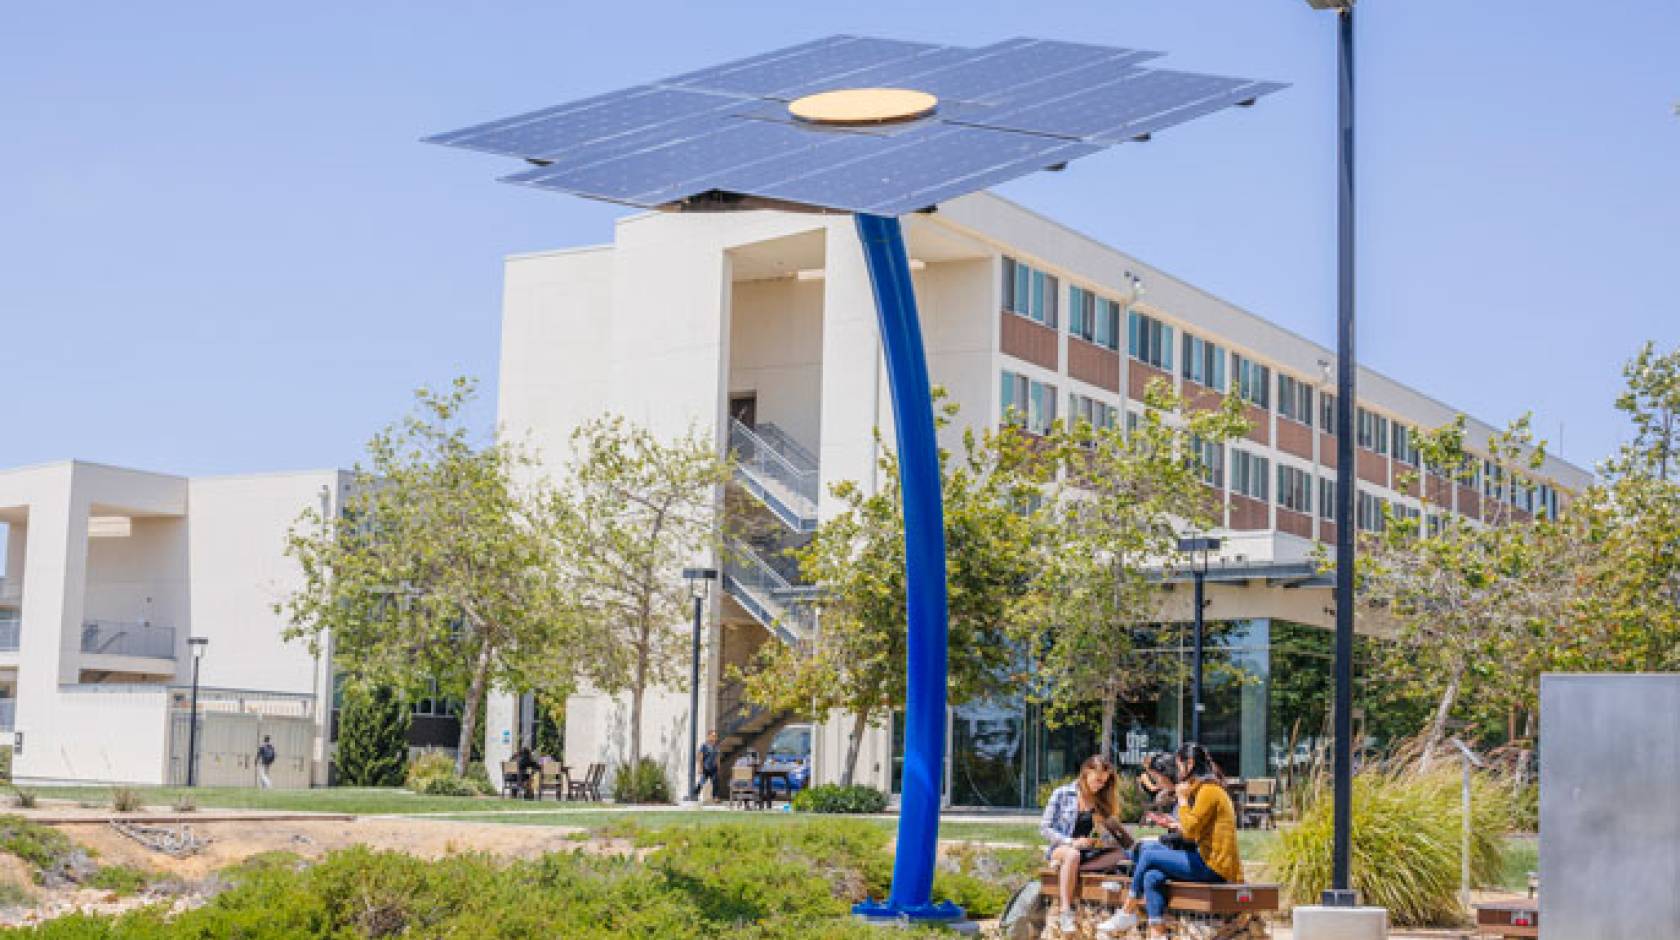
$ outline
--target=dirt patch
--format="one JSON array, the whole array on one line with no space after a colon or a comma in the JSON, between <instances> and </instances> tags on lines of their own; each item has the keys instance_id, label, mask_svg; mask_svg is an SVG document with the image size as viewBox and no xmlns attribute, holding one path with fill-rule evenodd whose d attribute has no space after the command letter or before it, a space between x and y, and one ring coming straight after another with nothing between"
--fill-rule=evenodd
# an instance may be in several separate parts
<instances>
[{"instance_id":1,"label":"dirt patch","mask_svg":"<svg viewBox=\"0 0 1680 940\"><path fill-rule=\"evenodd\" d=\"M436 858L455 853L482 852L506 858L531 858L549 852L574 850L583 846L593 851L616 851L611 845L579 842L569 834L580 831L573 828L505 825L413 818L357 818L349 820L232 820L197 822L187 815L180 820L201 837L209 837L209 844L196 854L179 859L147 848L106 825L78 824L58 827L77 842L95 851L99 864L126 864L195 881L260 853L285 850L309 859L356 845L401 852L423 858Z\"/></svg>"}]
</instances>

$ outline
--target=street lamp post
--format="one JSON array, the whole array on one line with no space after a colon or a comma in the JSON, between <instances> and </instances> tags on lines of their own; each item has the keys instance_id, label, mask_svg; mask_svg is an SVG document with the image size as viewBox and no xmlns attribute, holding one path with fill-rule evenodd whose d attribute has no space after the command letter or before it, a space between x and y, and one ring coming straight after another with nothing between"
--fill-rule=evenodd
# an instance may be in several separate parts
<instances>
[{"instance_id":1,"label":"street lamp post","mask_svg":"<svg viewBox=\"0 0 1680 940\"><path fill-rule=\"evenodd\" d=\"M192 681L190 697L189 732L186 784L189 788L197 785L196 764L196 751L198 723L198 699L200 672L200 663L208 643L208 637L189 637L187 641L191 652L193 664Z\"/></svg>"},{"instance_id":2,"label":"street lamp post","mask_svg":"<svg viewBox=\"0 0 1680 940\"><path fill-rule=\"evenodd\" d=\"M1180 538L1178 545L1180 551L1190 556L1194 584L1193 613L1194 626L1192 684L1192 707L1190 741L1201 743L1201 722L1203 710L1203 691L1205 579L1208 568L1208 554L1219 550L1221 542L1218 538L1206 537Z\"/></svg>"},{"instance_id":3,"label":"street lamp post","mask_svg":"<svg viewBox=\"0 0 1680 940\"><path fill-rule=\"evenodd\" d=\"M1353 907L1358 901L1350 886L1352 744L1352 694L1354 622L1354 529L1355 481L1353 428L1356 388L1354 261L1355 226L1353 0L1306 0L1315 9L1336 11L1338 22L1338 184L1337 397L1335 423L1337 461L1335 503L1336 536L1335 607L1336 628L1334 678L1333 834L1331 887L1323 893L1322 904L1331 907Z\"/></svg>"},{"instance_id":4,"label":"street lamp post","mask_svg":"<svg viewBox=\"0 0 1680 940\"><path fill-rule=\"evenodd\" d=\"M688 750L688 793L692 799L696 795L696 772L695 763L698 752L699 691L702 622L704 601L708 597L710 582L718 579L718 570L714 568L691 567L683 569L683 576L690 584L693 607L690 698L690 746Z\"/></svg>"}]
</instances>

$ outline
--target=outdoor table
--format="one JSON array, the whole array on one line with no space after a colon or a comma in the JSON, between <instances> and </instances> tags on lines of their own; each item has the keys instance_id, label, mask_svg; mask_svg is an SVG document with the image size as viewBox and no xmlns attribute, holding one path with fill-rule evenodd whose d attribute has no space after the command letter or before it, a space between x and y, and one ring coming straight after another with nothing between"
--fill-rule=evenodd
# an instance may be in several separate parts
<instances>
[{"instance_id":1,"label":"outdoor table","mask_svg":"<svg viewBox=\"0 0 1680 940\"><path fill-rule=\"evenodd\" d=\"M766 765L754 773L758 787L760 805L766 807L772 804L774 796L773 781L777 779L781 780L791 796L791 776L792 768Z\"/></svg>"}]
</instances>

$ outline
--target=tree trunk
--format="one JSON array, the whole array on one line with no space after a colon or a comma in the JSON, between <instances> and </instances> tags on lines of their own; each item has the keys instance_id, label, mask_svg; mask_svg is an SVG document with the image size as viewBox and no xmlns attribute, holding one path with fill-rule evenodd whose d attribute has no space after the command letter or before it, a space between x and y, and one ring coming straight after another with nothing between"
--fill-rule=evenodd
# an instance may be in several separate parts
<instances>
[{"instance_id":1,"label":"tree trunk","mask_svg":"<svg viewBox=\"0 0 1680 940\"><path fill-rule=\"evenodd\" d=\"M1445 726L1459 691L1464 670L1460 667L1454 671L1451 679L1443 693L1435 715L1431 722L1419 763L1419 772L1427 772L1430 767L1434 751L1441 743L1445 735Z\"/></svg>"},{"instance_id":2,"label":"tree trunk","mask_svg":"<svg viewBox=\"0 0 1680 940\"><path fill-rule=\"evenodd\" d=\"M478 713L485 693L491 657L491 646L487 643L483 643L474 664L467 697L463 710L455 767L457 776L465 777L472 750L472 738L477 722Z\"/></svg>"},{"instance_id":3,"label":"tree trunk","mask_svg":"<svg viewBox=\"0 0 1680 940\"><path fill-rule=\"evenodd\" d=\"M1113 729L1116 710L1116 696L1111 690L1104 690L1101 706L1101 734L1099 752L1105 760L1113 761Z\"/></svg>"},{"instance_id":4,"label":"tree trunk","mask_svg":"<svg viewBox=\"0 0 1680 940\"><path fill-rule=\"evenodd\" d=\"M633 765L641 759L642 720L643 706L647 681L647 657L645 652L639 656L633 686L631 690L630 747L628 763Z\"/></svg>"},{"instance_id":5,"label":"tree trunk","mask_svg":"<svg viewBox=\"0 0 1680 940\"><path fill-rule=\"evenodd\" d=\"M862 738L867 727L869 713L867 709L855 715L853 726L848 737L847 749L843 765L840 783L844 786L852 786L855 776L855 767L860 751Z\"/></svg>"}]
</instances>

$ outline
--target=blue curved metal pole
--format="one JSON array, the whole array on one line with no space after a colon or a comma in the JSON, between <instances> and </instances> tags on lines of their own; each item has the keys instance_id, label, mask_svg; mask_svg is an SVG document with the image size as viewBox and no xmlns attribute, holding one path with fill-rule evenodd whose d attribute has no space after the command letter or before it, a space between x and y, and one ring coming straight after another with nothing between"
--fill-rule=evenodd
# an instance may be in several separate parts
<instances>
[{"instance_id":1,"label":"blue curved metal pole","mask_svg":"<svg viewBox=\"0 0 1680 940\"><path fill-rule=\"evenodd\" d=\"M898 219L858 213L856 224L871 277L892 397L903 504L908 622L904 757L899 825L891 892L885 903L867 902L855 906L854 913L870 919L955 920L963 911L951 903L930 904L939 821L946 710L947 662L947 593L941 480L930 385L908 258Z\"/></svg>"}]
</instances>

